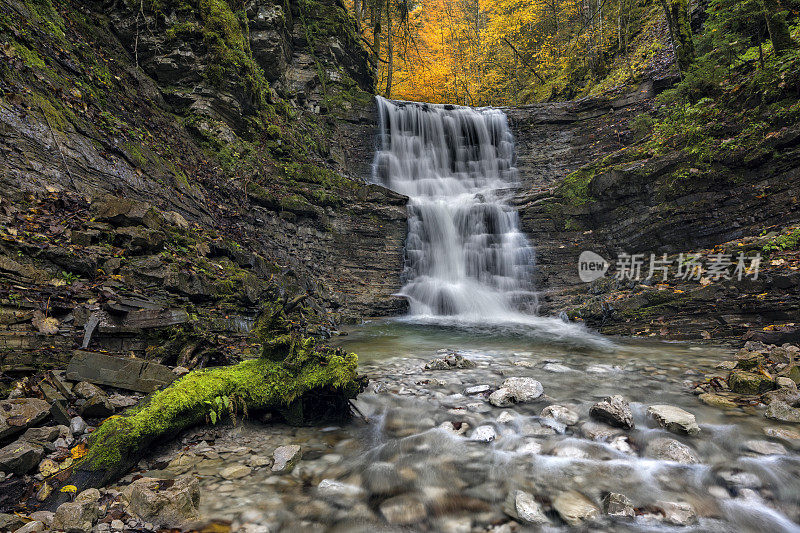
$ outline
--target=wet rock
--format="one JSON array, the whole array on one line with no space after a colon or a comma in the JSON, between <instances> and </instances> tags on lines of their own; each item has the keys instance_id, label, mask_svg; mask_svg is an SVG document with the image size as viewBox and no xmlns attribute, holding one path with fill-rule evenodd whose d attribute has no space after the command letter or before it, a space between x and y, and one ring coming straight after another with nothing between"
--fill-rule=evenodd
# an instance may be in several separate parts
<instances>
[{"instance_id":1,"label":"wet rock","mask_svg":"<svg viewBox=\"0 0 800 533\"><path fill-rule=\"evenodd\" d=\"M83 381L146 393L152 392L173 382L176 378L175 374L166 366L136 358L116 357L98 353L77 350L67 366L66 375L68 379L76 381Z\"/></svg>"},{"instance_id":2,"label":"wet rock","mask_svg":"<svg viewBox=\"0 0 800 533\"><path fill-rule=\"evenodd\" d=\"M614 437L610 440L609 445L613 448L621 452L626 454L630 454L634 453L634 450L630 443L629 437L622 435Z\"/></svg>"},{"instance_id":3,"label":"wet rock","mask_svg":"<svg viewBox=\"0 0 800 533\"><path fill-rule=\"evenodd\" d=\"M446 421L441 424L437 427L458 435L464 435L469 430L470 426L467 422L456 422Z\"/></svg>"},{"instance_id":4,"label":"wet rock","mask_svg":"<svg viewBox=\"0 0 800 533\"><path fill-rule=\"evenodd\" d=\"M273 460L272 471L278 473L288 472L292 470L296 463L300 460L301 454L301 447L297 445L290 445L286 446L281 446L275 449L273 453Z\"/></svg>"},{"instance_id":5,"label":"wet rock","mask_svg":"<svg viewBox=\"0 0 800 533\"><path fill-rule=\"evenodd\" d=\"M510 492L503 509L507 514L523 523L537 525L550 524L549 518L545 515L542 507L531 494L520 490Z\"/></svg>"},{"instance_id":6,"label":"wet rock","mask_svg":"<svg viewBox=\"0 0 800 533\"><path fill-rule=\"evenodd\" d=\"M619 517L633 517L635 514L632 501L623 494L615 493L609 493L604 498L602 502L604 512L609 515Z\"/></svg>"},{"instance_id":7,"label":"wet rock","mask_svg":"<svg viewBox=\"0 0 800 533\"><path fill-rule=\"evenodd\" d=\"M615 427L626 429L630 429L634 428L634 424L632 412L628 401L619 395L615 395L604 399L604 400L593 405L590 410L590 415L596 419L607 423Z\"/></svg>"},{"instance_id":8,"label":"wet rock","mask_svg":"<svg viewBox=\"0 0 800 533\"><path fill-rule=\"evenodd\" d=\"M605 424L592 422L585 422L580 426L581 432L587 439L598 441L606 441L620 434L621 431Z\"/></svg>"},{"instance_id":9,"label":"wet rock","mask_svg":"<svg viewBox=\"0 0 800 533\"><path fill-rule=\"evenodd\" d=\"M684 435L696 435L700 433L700 427L698 426L694 415L678 407L669 405L654 405L649 407L647 413L658 422L659 425L671 432Z\"/></svg>"},{"instance_id":10,"label":"wet rock","mask_svg":"<svg viewBox=\"0 0 800 533\"><path fill-rule=\"evenodd\" d=\"M33 533L37 532L44 531L46 528L45 524L41 522L36 520L32 520L26 524L22 527L14 531L14 533Z\"/></svg>"},{"instance_id":11,"label":"wet rock","mask_svg":"<svg viewBox=\"0 0 800 533\"><path fill-rule=\"evenodd\" d=\"M704 393L699 395L699 399L704 403L713 407L723 408L725 409L736 408L737 404L731 400L723 396L717 394L711 393Z\"/></svg>"},{"instance_id":12,"label":"wet rock","mask_svg":"<svg viewBox=\"0 0 800 533\"><path fill-rule=\"evenodd\" d=\"M114 414L114 409L107 396L100 388L86 381L82 381L74 386L73 391L77 396L86 402L81 406L80 411L83 416L91 418L105 418Z\"/></svg>"},{"instance_id":13,"label":"wet rock","mask_svg":"<svg viewBox=\"0 0 800 533\"><path fill-rule=\"evenodd\" d=\"M542 449L542 445L538 441L534 440L529 440L516 449L516 453L532 455L538 455Z\"/></svg>"},{"instance_id":14,"label":"wet rock","mask_svg":"<svg viewBox=\"0 0 800 533\"><path fill-rule=\"evenodd\" d=\"M786 448L781 444L763 440L747 440L741 446L747 451L762 455L782 455L787 453Z\"/></svg>"},{"instance_id":15,"label":"wet rock","mask_svg":"<svg viewBox=\"0 0 800 533\"><path fill-rule=\"evenodd\" d=\"M765 417L769 419L783 422L796 423L800 423L800 409L795 408L782 401L775 401L769 404L765 412Z\"/></svg>"},{"instance_id":16,"label":"wet rock","mask_svg":"<svg viewBox=\"0 0 800 533\"><path fill-rule=\"evenodd\" d=\"M763 429L765 435L781 440L792 446L800 445L800 432L784 428L772 428L768 427Z\"/></svg>"},{"instance_id":17,"label":"wet rock","mask_svg":"<svg viewBox=\"0 0 800 533\"><path fill-rule=\"evenodd\" d=\"M464 394L468 395L472 395L481 394L490 390L490 385L479 385L473 386L465 389Z\"/></svg>"},{"instance_id":18,"label":"wet rock","mask_svg":"<svg viewBox=\"0 0 800 533\"><path fill-rule=\"evenodd\" d=\"M499 424L505 424L509 423L513 421L515 417L511 413L507 411L502 411L495 421Z\"/></svg>"},{"instance_id":19,"label":"wet rock","mask_svg":"<svg viewBox=\"0 0 800 533\"><path fill-rule=\"evenodd\" d=\"M81 417L73 417L70 422L70 430L73 435L80 435L84 433L88 425Z\"/></svg>"},{"instance_id":20,"label":"wet rock","mask_svg":"<svg viewBox=\"0 0 800 533\"><path fill-rule=\"evenodd\" d=\"M563 373L571 372L575 371L571 368L559 363L549 362L542 366L542 369L549 372L558 373Z\"/></svg>"},{"instance_id":21,"label":"wet rock","mask_svg":"<svg viewBox=\"0 0 800 533\"><path fill-rule=\"evenodd\" d=\"M587 498L579 492L575 491L567 491L559 494L553 501L553 507L567 524L574 526L580 525L585 520L600 516L600 510Z\"/></svg>"},{"instance_id":22,"label":"wet rock","mask_svg":"<svg viewBox=\"0 0 800 533\"><path fill-rule=\"evenodd\" d=\"M449 354L444 357L432 359L423 367L427 370L441 370L462 369L473 368L477 365L472 361L458 354Z\"/></svg>"},{"instance_id":23,"label":"wet rock","mask_svg":"<svg viewBox=\"0 0 800 533\"><path fill-rule=\"evenodd\" d=\"M426 515L426 510L424 505L418 497L411 495L401 495L389 499L383 502L379 507L381 513L388 523L398 525L409 525L418 523L425 519Z\"/></svg>"},{"instance_id":24,"label":"wet rock","mask_svg":"<svg viewBox=\"0 0 800 533\"><path fill-rule=\"evenodd\" d=\"M731 390L739 394L754 395L761 394L774 389L774 382L765 376L761 374L754 373L741 370L735 370L730 373L728 380L728 384Z\"/></svg>"},{"instance_id":25,"label":"wet rock","mask_svg":"<svg viewBox=\"0 0 800 533\"><path fill-rule=\"evenodd\" d=\"M672 461L684 464L696 464L700 462L694 451L688 446L676 440L668 438L663 437L653 439L646 444L644 455L650 458L668 461Z\"/></svg>"},{"instance_id":26,"label":"wet rock","mask_svg":"<svg viewBox=\"0 0 800 533\"><path fill-rule=\"evenodd\" d=\"M351 507L357 503L364 495L365 491L359 486L330 479L323 479L317 487L317 493L321 498L341 507Z\"/></svg>"},{"instance_id":27,"label":"wet rock","mask_svg":"<svg viewBox=\"0 0 800 533\"><path fill-rule=\"evenodd\" d=\"M0 440L7 438L21 432L27 428L37 424L48 416L50 409L50 405L47 401L35 398L19 398L0 401Z\"/></svg>"},{"instance_id":28,"label":"wet rock","mask_svg":"<svg viewBox=\"0 0 800 533\"><path fill-rule=\"evenodd\" d=\"M20 440L9 444L0 450L0 471L21 475L28 472L38 465L45 453L43 447L34 443Z\"/></svg>"},{"instance_id":29,"label":"wet rock","mask_svg":"<svg viewBox=\"0 0 800 533\"><path fill-rule=\"evenodd\" d=\"M579 421L579 415L573 411L566 407L558 405L551 405L544 408L541 413L541 416L553 419L567 426L574 425Z\"/></svg>"},{"instance_id":30,"label":"wet rock","mask_svg":"<svg viewBox=\"0 0 800 533\"><path fill-rule=\"evenodd\" d=\"M494 427L487 425L483 425L485 426L480 426L475 429L470 436L470 440L480 442L491 442L495 440L498 436Z\"/></svg>"},{"instance_id":31,"label":"wet rock","mask_svg":"<svg viewBox=\"0 0 800 533\"><path fill-rule=\"evenodd\" d=\"M797 385L793 379L784 376L780 376L775 379L776 385L781 389L787 389L791 391L797 391L798 389Z\"/></svg>"},{"instance_id":32,"label":"wet rock","mask_svg":"<svg viewBox=\"0 0 800 533\"><path fill-rule=\"evenodd\" d=\"M91 531L94 523L97 519L99 514L99 507L96 501L74 501L61 504L56 510L53 521L53 529L62 530L68 533L82 533Z\"/></svg>"},{"instance_id":33,"label":"wet rock","mask_svg":"<svg viewBox=\"0 0 800 533\"><path fill-rule=\"evenodd\" d=\"M196 517L198 512L197 508L200 496L199 484L196 478L187 475L176 478L174 482L164 483L160 480L152 478L141 478L133 482L122 491L129 504L129 510L143 520L152 522L158 525L176 527Z\"/></svg>"},{"instance_id":34,"label":"wet rock","mask_svg":"<svg viewBox=\"0 0 800 533\"><path fill-rule=\"evenodd\" d=\"M655 505L664 515L664 521L674 525L683 526L687 526L697 522L697 516L692 506L687 503L681 502L672 502L658 501Z\"/></svg>"},{"instance_id":35,"label":"wet rock","mask_svg":"<svg viewBox=\"0 0 800 533\"><path fill-rule=\"evenodd\" d=\"M39 428L28 428L21 438L21 440L38 443L53 442L60 436L60 428L56 426L46 426Z\"/></svg>"},{"instance_id":36,"label":"wet rock","mask_svg":"<svg viewBox=\"0 0 800 533\"><path fill-rule=\"evenodd\" d=\"M406 482L401 475L396 465L388 462L375 462L370 464L365 470L363 474L363 483L365 487L371 494L382 495L392 495L403 491L406 486Z\"/></svg>"},{"instance_id":37,"label":"wet rock","mask_svg":"<svg viewBox=\"0 0 800 533\"><path fill-rule=\"evenodd\" d=\"M244 464L238 464L227 467L220 471L220 476L228 480L237 479L242 478L247 476L251 473L252 469Z\"/></svg>"},{"instance_id":38,"label":"wet rock","mask_svg":"<svg viewBox=\"0 0 800 533\"><path fill-rule=\"evenodd\" d=\"M489 396L489 400L491 404L499 407L506 407L518 403L522 403L532 401L542 396L543 390L541 383L531 378L519 377L513 377L505 380L500 388Z\"/></svg>"}]
</instances>

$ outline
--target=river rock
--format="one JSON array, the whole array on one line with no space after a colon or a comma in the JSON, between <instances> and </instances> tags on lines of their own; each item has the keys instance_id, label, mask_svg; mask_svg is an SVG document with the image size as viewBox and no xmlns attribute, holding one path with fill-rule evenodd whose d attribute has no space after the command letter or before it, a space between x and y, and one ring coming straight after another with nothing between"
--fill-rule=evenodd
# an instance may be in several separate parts
<instances>
[{"instance_id":1,"label":"river rock","mask_svg":"<svg viewBox=\"0 0 800 533\"><path fill-rule=\"evenodd\" d=\"M296 463L300 460L302 451L300 446L296 445L289 445L276 448L273 453L273 460L272 471L278 473L288 472L292 470Z\"/></svg>"},{"instance_id":2,"label":"river rock","mask_svg":"<svg viewBox=\"0 0 800 533\"><path fill-rule=\"evenodd\" d=\"M653 439L646 444L644 455L650 458L668 461L672 461L684 464L696 464L700 462L694 451L688 446L674 439L663 437Z\"/></svg>"},{"instance_id":3,"label":"river rock","mask_svg":"<svg viewBox=\"0 0 800 533\"><path fill-rule=\"evenodd\" d=\"M674 525L683 526L687 526L697 522L697 516L692 506L684 502L672 502L658 501L655 505L664 515L664 521Z\"/></svg>"},{"instance_id":4,"label":"river rock","mask_svg":"<svg viewBox=\"0 0 800 533\"><path fill-rule=\"evenodd\" d=\"M45 524L41 522L36 520L32 520L20 528L15 530L14 533L33 533L37 532L44 531L46 528Z\"/></svg>"},{"instance_id":5,"label":"river rock","mask_svg":"<svg viewBox=\"0 0 800 533\"><path fill-rule=\"evenodd\" d=\"M14 531L24 525L24 521L18 516L14 514L4 513L0 513L0 531Z\"/></svg>"},{"instance_id":6,"label":"river rock","mask_svg":"<svg viewBox=\"0 0 800 533\"><path fill-rule=\"evenodd\" d=\"M765 412L765 417L777 421L793 423L800 423L800 409L795 408L782 401L775 401L769 404Z\"/></svg>"},{"instance_id":7,"label":"river rock","mask_svg":"<svg viewBox=\"0 0 800 533\"><path fill-rule=\"evenodd\" d=\"M21 440L38 443L54 442L60 436L60 429L56 426L44 426L46 427L34 428L28 428L21 438Z\"/></svg>"},{"instance_id":8,"label":"river rock","mask_svg":"<svg viewBox=\"0 0 800 533\"><path fill-rule=\"evenodd\" d=\"M607 494L603 500L603 509L606 514L619 517L633 517L635 514L632 501L624 495L622 494L612 492Z\"/></svg>"},{"instance_id":9,"label":"river rock","mask_svg":"<svg viewBox=\"0 0 800 533\"><path fill-rule=\"evenodd\" d=\"M98 387L86 381L81 381L73 387L73 391L77 396L86 402L81 406L80 411L82 415L91 418L105 418L114 414L114 408L110 402L108 396Z\"/></svg>"},{"instance_id":10,"label":"river rock","mask_svg":"<svg viewBox=\"0 0 800 533\"><path fill-rule=\"evenodd\" d=\"M443 370L460 369L473 368L477 365L472 361L458 354L449 354L444 357L432 359L423 367L427 370Z\"/></svg>"},{"instance_id":11,"label":"river rock","mask_svg":"<svg viewBox=\"0 0 800 533\"><path fill-rule=\"evenodd\" d=\"M593 422L584 422L580 427L581 433L588 439L598 441L606 441L622 433L621 431L606 424Z\"/></svg>"},{"instance_id":12,"label":"river rock","mask_svg":"<svg viewBox=\"0 0 800 533\"><path fill-rule=\"evenodd\" d=\"M50 527L54 519L54 512L48 511L35 511L29 515L31 519L36 520L41 522L48 528Z\"/></svg>"},{"instance_id":13,"label":"river rock","mask_svg":"<svg viewBox=\"0 0 800 533\"><path fill-rule=\"evenodd\" d=\"M409 525L418 523L425 519L426 515L426 508L420 499L413 495L401 495L389 499L383 502L379 507L383 516L389 524L402 525Z\"/></svg>"},{"instance_id":14,"label":"river rock","mask_svg":"<svg viewBox=\"0 0 800 533\"><path fill-rule=\"evenodd\" d=\"M713 407L723 408L725 409L736 408L737 404L731 400L721 395L712 393L704 393L699 395L699 399L704 403Z\"/></svg>"},{"instance_id":15,"label":"river rock","mask_svg":"<svg viewBox=\"0 0 800 533\"><path fill-rule=\"evenodd\" d=\"M465 389L464 394L468 395L472 395L481 394L489 391L491 387L488 385L479 385L473 386Z\"/></svg>"},{"instance_id":16,"label":"river rock","mask_svg":"<svg viewBox=\"0 0 800 533\"><path fill-rule=\"evenodd\" d=\"M225 468L220 472L220 476L228 480L237 479L242 478L247 476L251 473L252 469L245 465L241 464L237 464Z\"/></svg>"},{"instance_id":17,"label":"river rock","mask_svg":"<svg viewBox=\"0 0 800 533\"><path fill-rule=\"evenodd\" d=\"M519 377L513 377L505 380L500 388L489 396L489 400L491 404L499 407L506 407L518 403L528 402L539 398L543 393L543 388L541 383L531 378Z\"/></svg>"},{"instance_id":18,"label":"river rock","mask_svg":"<svg viewBox=\"0 0 800 533\"><path fill-rule=\"evenodd\" d=\"M38 444L21 440L18 440L0 449L0 471L21 475L28 472L38 465L45 453L44 448Z\"/></svg>"},{"instance_id":19,"label":"river rock","mask_svg":"<svg viewBox=\"0 0 800 533\"><path fill-rule=\"evenodd\" d=\"M319 484L317 488L317 494L323 499L342 507L351 507L357 503L364 495L365 491L359 486L330 479L323 479Z\"/></svg>"},{"instance_id":20,"label":"river rock","mask_svg":"<svg viewBox=\"0 0 800 533\"><path fill-rule=\"evenodd\" d=\"M604 400L593 405L590 410L590 415L599 420L607 423L613 426L625 429L630 429L634 428L634 424L633 417L629 402L619 395L615 395L604 399Z\"/></svg>"},{"instance_id":21,"label":"river rock","mask_svg":"<svg viewBox=\"0 0 800 533\"><path fill-rule=\"evenodd\" d=\"M580 525L585 520L599 516L600 512L599 508L581 493L576 491L567 491L559 494L553 502L553 507L567 524L574 526Z\"/></svg>"},{"instance_id":22,"label":"river rock","mask_svg":"<svg viewBox=\"0 0 800 533\"><path fill-rule=\"evenodd\" d=\"M734 370L729 374L728 385L732 391L740 394L753 395L757 395L774 389L774 382L765 376L761 374L754 373L741 370Z\"/></svg>"},{"instance_id":23,"label":"river rock","mask_svg":"<svg viewBox=\"0 0 800 533\"><path fill-rule=\"evenodd\" d=\"M784 442L794 447L800 446L800 432L794 430L783 428L777 428L767 427L762 429L766 436L775 438Z\"/></svg>"},{"instance_id":24,"label":"river rock","mask_svg":"<svg viewBox=\"0 0 800 533\"><path fill-rule=\"evenodd\" d=\"M47 401L35 398L19 398L0 401L0 440L7 438L20 432L38 423L43 420L48 416L50 409L50 405Z\"/></svg>"},{"instance_id":25,"label":"river rock","mask_svg":"<svg viewBox=\"0 0 800 533\"><path fill-rule=\"evenodd\" d=\"M399 472L397 467L394 463L384 462L373 462L368 465L363 474L363 482L364 486L371 494L382 495L393 495L402 492L407 484Z\"/></svg>"},{"instance_id":26,"label":"river rock","mask_svg":"<svg viewBox=\"0 0 800 533\"><path fill-rule=\"evenodd\" d=\"M545 514L542 507L531 494L521 490L516 490L509 493L509 495L504 506L504 510L507 514L523 523L538 525L550 524L550 520Z\"/></svg>"},{"instance_id":27,"label":"river rock","mask_svg":"<svg viewBox=\"0 0 800 533\"><path fill-rule=\"evenodd\" d=\"M80 435L84 433L88 425L81 417L73 417L70 421L70 430L73 435Z\"/></svg>"},{"instance_id":28,"label":"river rock","mask_svg":"<svg viewBox=\"0 0 800 533\"><path fill-rule=\"evenodd\" d=\"M579 420L579 415L567 407L558 405L551 405L544 408L541 413L541 416L553 419L567 426L575 425Z\"/></svg>"},{"instance_id":29,"label":"river rock","mask_svg":"<svg viewBox=\"0 0 800 533\"><path fill-rule=\"evenodd\" d=\"M470 440L481 442L491 442L495 440L498 436L494 427L487 425L483 425L485 426L480 426L475 429L470 436Z\"/></svg>"},{"instance_id":30,"label":"river rock","mask_svg":"<svg viewBox=\"0 0 800 533\"><path fill-rule=\"evenodd\" d=\"M696 435L700 433L700 427L698 426L694 415L678 407L669 405L654 405L649 407L647 413L658 422L659 425L672 432L677 434L690 435Z\"/></svg>"},{"instance_id":31,"label":"river rock","mask_svg":"<svg viewBox=\"0 0 800 533\"><path fill-rule=\"evenodd\" d=\"M785 447L779 443L772 442L764 440L747 440L741 446L747 451L762 455L782 455L788 453Z\"/></svg>"},{"instance_id":32,"label":"river rock","mask_svg":"<svg viewBox=\"0 0 800 533\"><path fill-rule=\"evenodd\" d=\"M193 476L188 475L177 477L172 485L161 489L162 484L160 480L152 478L141 478L133 482L122 491L129 504L129 511L143 520L162 526L178 527L184 523L197 517L200 494L199 481Z\"/></svg>"},{"instance_id":33,"label":"river rock","mask_svg":"<svg viewBox=\"0 0 800 533\"><path fill-rule=\"evenodd\" d=\"M94 523L97 519L99 515L99 507L96 501L76 501L61 504L56 510L53 521L53 528L57 530L62 530L68 533L79 533L90 532Z\"/></svg>"},{"instance_id":34,"label":"river rock","mask_svg":"<svg viewBox=\"0 0 800 533\"><path fill-rule=\"evenodd\" d=\"M499 424L506 424L514 421L515 417L515 416L508 411L502 411L498 416L495 421Z\"/></svg>"}]
</instances>

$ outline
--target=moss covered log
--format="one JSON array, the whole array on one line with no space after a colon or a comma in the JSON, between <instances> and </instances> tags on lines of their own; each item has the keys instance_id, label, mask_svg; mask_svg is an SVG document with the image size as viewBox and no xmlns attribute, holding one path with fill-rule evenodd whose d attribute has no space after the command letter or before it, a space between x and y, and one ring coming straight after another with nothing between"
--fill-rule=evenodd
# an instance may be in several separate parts
<instances>
[{"instance_id":1,"label":"moss covered log","mask_svg":"<svg viewBox=\"0 0 800 533\"><path fill-rule=\"evenodd\" d=\"M269 356L245 361L236 365L191 372L165 389L154 393L141 404L121 415L109 418L89 437L87 453L75 466L67 478L47 480L55 489L45 506L52 509L70 497L58 490L63 486L74 485L78 491L104 485L120 477L132 468L153 445L163 443L185 429L225 414L215 411L215 406L223 404L232 411L238 405L244 412L271 411L280 414L290 423L299 424L344 417L349 414L349 403L364 387L365 379L357 375L357 355L317 345L313 339L298 339L294 342L283 342L270 344ZM276 362L278 346L284 347L284 360ZM226 402L216 402L217 398L226 398Z\"/></svg>"}]
</instances>

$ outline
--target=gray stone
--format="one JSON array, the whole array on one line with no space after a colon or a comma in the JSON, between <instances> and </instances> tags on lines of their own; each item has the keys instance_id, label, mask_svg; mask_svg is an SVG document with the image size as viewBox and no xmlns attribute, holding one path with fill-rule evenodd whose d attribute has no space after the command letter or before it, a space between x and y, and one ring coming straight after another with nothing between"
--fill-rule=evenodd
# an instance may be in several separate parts
<instances>
[{"instance_id":1,"label":"gray stone","mask_svg":"<svg viewBox=\"0 0 800 533\"><path fill-rule=\"evenodd\" d=\"M323 479L319 484L317 488L317 494L323 499L341 507L351 507L357 503L364 495L365 491L359 486L330 479Z\"/></svg>"},{"instance_id":2,"label":"gray stone","mask_svg":"<svg viewBox=\"0 0 800 533\"><path fill-rule=\"evenodd\" d=\"M598 507L582 494L576 491L567 491L559 494L553 501L553 507L567 524L574 526L580 525L585 520L597 517L601 514Z\"/></svg>"},{"instance_id":3,"label":"gray stone","mask_svg":"<svg viewBox=\"0 0 800 533\"><path fill-rule=\"evenodd\" d=\"M683 526L691 525L697 522L697 516L693 508L688 503L680 502L671 502L659 501L654 505L664 513L664 521L674 525Z\"/></svg>"},{"instance_id":4,"label":"gray stone","mask_svg":"<svg viewBox=\"0 0 800 533\"><path fill-rule=\"evenodd\" d=\"M401 492L405 489L407 482L400 474L397 467L394 463L384 462L374 462L369 464L363 474L363 483L365 487L371 494L382 495L393 495Z\"/></svg>"},{"instance_id":5,"label":"gray stone","mask_svg":"<svg viewBox=\"0 0 800 533\"><path fill-rule=\"evenodd\" d=\"M800 423L800 409L795 408L782 401L775 401L769 404L765 412L765 417L777 421L793 423Z\"/></svg>"},{"instance_id":6,"label":"gray stone","mask_svg":"<svg viewBox=\"0 0 800 533\"><path fill-rule=\"evenodd\" d=\"M31 519L36 520L42 522L48 529L53 522L54 516L54 512L48 511L35 511L29 515Z\"/></svg>"},{"instance_id":7,"label":"gray stone","mask_svg":"<svg viewBox=\"0 0 800 533\"><path fill-rule=\"evenodd\" d=\"M470 440L480 442L491 442L495 440L498 436L495 429L492 426L486 425L482 426L475 428L470 437Z\"/></svg>"},{"instance_id":8,"label":"gray stone","mask_svg":"<svg viewBox=\"0 0 800 533\"><path fill-rule=\"evenodd\" d=\"M76 350L66 370L67 378L74 381L83 381L146 393L152 392L173 382L176 378L175 374L166 366L134 358L116 357L98 353Z\"/></svg>"},{"instance_id":9,"label":"gray stone","mask_svg":"<svg viewBox=\"0 0 800 533\"><path fill-rule=\"evenodd\" d=\"M478 385L474 386L465 389L464 394L471 395L479 394L490 391L490 385Z\"/></svg>"},{"instance_id":10,"label":"gray stone","mask_svg":"<svg viewBox=\"0 0 800 533\"><path fill-rule=\"evenodd\" d=\"M195 477L187 475L176 478L174 484L168 488L159 490L160 480L152 478L141 478L135 481L122 491L129 504L129 510L143 520L162 526L178 527L198 516L198 506L200 495L199 483Z\"/></svg>"},{"instance_id":11,"label":"gray stone","mask_svg":"<svg viewBox=\"0 0 800 533\"><path fill-rule=\"evenodd\" d=\"M615 493L612 492L606 495L602 502L605 513L612 516L623 517L634 517L635 513L632 501L623 494Z\"/></svg>"},{"instance_id":12,"label":"gray stone","mask_svg":"<svg viewBox=\"0 0 800 533\"><path fill-rule=\"evenodd\" d=\"M427 370L443 370L474 368L476 365L474 362L458 354L449 354L444 357L432 359L423 367Z\"/></svg>"},{"instance_id":13,"label":"gray stone","mask_svg":"<svg viewBox=\"0 0 800 533\"><path fill-rule=\"evenodd\" d=\"M632 412L628 401L619 395L615 395L604 399L604 400L593 405L590 409L590 415L596 419L607 423L613 426L625 429L630 429L634 428L634 424Z\"/></svg>"},{"instance_id":14,"label":"gray stone","mask_svg":"<svg viewBox=\"0 0 800 533\"><path fill-rule=\"evenodd\" d=\"M115 531L121 531L124 529L125 525L121 520L117 519L116 520L112 520L111 525L111 529Z\"/></svg>"},{"instance_id":15,"label":"gray stone","mask_svg":"<svg viewBox=\"0 0 800 533\"><path fill-rule=\"evenodd\" d=\"M45 452L42 446L38 444L26 441L20 440L7 445L0 450L0 471L21 475L26 473L36 467L44 456Z\"/></svg>"},{"instance_id":16,"label":"gray stone","mask_svg":"<svg viewBox=\"0 0 800 533\"><path fill-rule=\"evenodd\" d=\"M90 488L83 491L77 495L74 501L85 502L97 502L101 499L101 494L97 488Z\"/></svg>"},{"instance_id":17,"label":"gray stone","mask_svg":"<svg viewBox=\"0 0 800 533\"><path fill-rule=\"evenodd\" d=\"M47 426L39 428L29 428L20 439L30 442L44 443L47 442L53 442L60 436L60 429L55 426Z\"/></svg>"},{"instance_id":18,"label":"gray stone","mask_svg":"<svg viewBox=\"0 0 800 533\"><path fill-rule=\"evenodd\" d=\"M586 422L580 425L581 432L587 439L598 441L604 441L608 440L622 433L620 430L602 423L590 422Z\"/></svg>"},{"instance_id":19,"label":"gray stone","mask_svg":"<svg viewBox=\"0 0 800 533\"><path fill-rule=\"evenodd\" d=\"M50 411L50 405L47 401L35 398L19 398L0 401L0 440L14 435L38 423L46 418Z\"/></svg>"},{"instance_id":20,"label":"gray stone","mask_svg":"<svg viewBox=\"0 0 800 533\"><path fill-rule=\"evenodd\" d=\"M59 530L63 530L67 533L81 533L90 532L94 523L97 519L99 514L99 507L97 502L89 501L74 501L61 504L57 509L53 521L53 528Z\"/></svg>"},{"instance_id":21,"label":"gray stone","mask_svg":"<svg viewBox=\"0 0 800 533\"><path fill-rule=\"evenodd\" d=\"M654 405L649 407L647 413L662 427L676 434L689 435L696 435L700 433L700 427L698 426L694 415L678 407L669 405Z\"/></svg>"},{"instance_id":22,"label":"gray stone","mask_svg":"<svg viewBox=\"0 0 800 533\"><path fill-rule=\"evenodd\" d=\"M505 380L500 388L489 396L489 400L491 404L499 407L504 407L512 405L515 403L522 403L532 401L542 396L543 390L541 383L531 378L519 377L513 377Z\"/></svg>"},{"instance_id":23,"label":"gray stone","mask_svg":"<svg viewBox=\"0 0 800 533\"><path fill-rule=\"evenodd\" d=\"M537 502L531 494L520 490L516 490L509 494L509 505L506 506L506 513L523 523L537 525L550 524L550 521L544 513L542 506Z\"/></svg>"},{"instance_id":24,"label":"gray stone","mask_svg":"<svg viewBox=\"0 0 800 533\"><path fill-rule=\"evenodd\" d=\"M46 528L45 524L41 522L36 520L32 520L25 525L15 531L14 533L32 533L37 532L44 531Z\"/></svg>"},{"instance_id":25,"label":"gray stone","mask_svg":"<svg viewBox=\"0 0 800 533\"><path fill-rule=\"evenodd\" d=\"M544 408L541 413L541 416L549 418L568 426L575 425L579 420L579 415L565 406L555 405L551 405Z\"/></svg>"},{"instance_id":26,"label":"gray stone","mask_svg":"<svg viewBox=\"0 0 800 533\"><path fill-rule=\"evenodd\" d=\"M686 445L676 440L662 437L650 440L645 448L644 456L651 458L668 461L672 461L684 464L696 464L700 462L698 458L692 449Z\"/></svg>"},{"instance_id":27,"label":"gray stone","mask_svg":"<svg viewBox=\"0 0 800 533\"><path fill-rule=\"evenodd\" d=\"M747 451L763 455L782 455L788 453L785 447L779 443L762 440L748 440L743 443L743 448Z\"/></svg>"},{"instance_id":28,"label":"gray stone","mask_svg":"<svg viewBox=\"0 0 800 533\"><path fill-rule=\"evenodd\" d=\"M290 445L286 446L281 446L275 449L273 453L273 459L272 472L287 472L291 471L296 463L300 460L301 454L301 447L297 445Z\"/></svg>"},{"instance_id":29,"label":"gray stone","mask_svg":"<svg viewBox=\"0 0 800 533\"><path fill-rule=\"evenodd\" d=\"M81 407L80 411L83 416L94 418L105 418L114 414L114 408L110 402L107 395L98 387L86 381L82 381L74 386L73 391L78 397L86 401Z\"/></svg>"},{"instance_id":30,"label":"gray stone","mask_svg":"<svg viewBox=\"0 0 800 533\"><path fill-rule=\"evenodd\" d=\"M509 423L513 421L515 417L511 413L507 411L502 411L495 421L499 424L505 424Z\"/></svg>"},{"instance_id":31,"label":"gray stone","mask_svg":"<svg viewBox=\"0 0 800 533\"><path fill-rule=\"evenodd\" d=\"M80 435L84 433L88 425L81 417L73 417L70 422L70 430L73 435Z\"/></svg>"},{"instance_id":32,"label":"gray stone","mask_svg":"<svg viewBox=\"0 0 800 533\"><path fill-rule=\"evenodd\" d=\"M402 525L410 525L418 523L425 519L426 515L426 510L425 506L419 498L413 495L402 495L388 499L381 504L379 508L383 516L389 524Z\"/></svg>"}]
</instances>

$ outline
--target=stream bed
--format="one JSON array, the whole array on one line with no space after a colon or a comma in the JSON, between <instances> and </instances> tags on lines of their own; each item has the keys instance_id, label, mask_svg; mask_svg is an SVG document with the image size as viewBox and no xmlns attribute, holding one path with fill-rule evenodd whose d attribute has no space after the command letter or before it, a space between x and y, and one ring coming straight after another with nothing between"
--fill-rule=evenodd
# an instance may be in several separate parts
<instances>
[{"instance_id":1,"label":"stream bed","mask_svg":"<svg viewBox=\"0 0 800 533\"><path fill-rule=\"evenodd\" d=\"M359 354L361 371L370 377L370 385L355 403L362 416L343 426L303 428L248 422L191 432L150 463L161 467L143 474L162 478L192 472L201 478L200 510L205 520L224 520L240 531L391 531L494 532L591 530L596 531L800 531L800 458L790 429L765 419L757 408L724 410L703 404L691 392L691 383L725 372L714 367L732 354L729 349L690 344L625 340L548 344L520 334L392 322L367 323L339 339L340 346ZM509 377L533 378L541 383L544 394L534 400L497 408L488 397ZM692 437L667 431L645 413L654 404L674 405L694 414L701 431ZM635 429L626 430L608 426L589 416L591 406L614 394L630 401ZM277 446L300 445L302 457L292 469L273 473L270 458ZM426 370L425 364L440 357L460 361L456 354L475 364L466 369Z\"/></svg>"}]
</instances>

